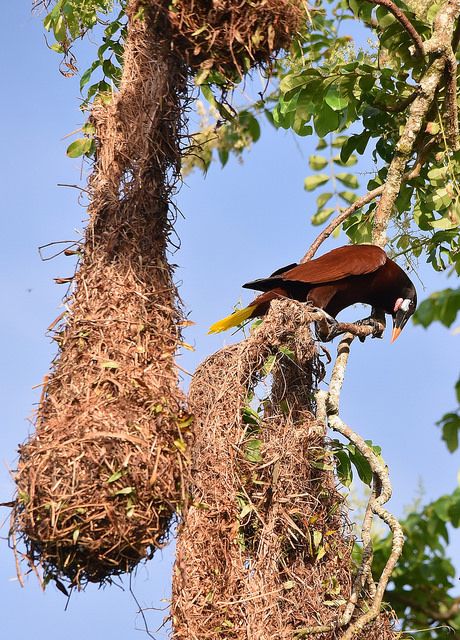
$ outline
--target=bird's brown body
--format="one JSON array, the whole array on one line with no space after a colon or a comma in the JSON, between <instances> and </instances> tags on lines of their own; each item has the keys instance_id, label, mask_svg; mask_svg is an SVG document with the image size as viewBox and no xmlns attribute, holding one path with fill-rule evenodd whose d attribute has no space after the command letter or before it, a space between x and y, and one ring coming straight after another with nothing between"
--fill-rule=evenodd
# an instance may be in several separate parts
<instances>
[{"instance_id":1,"label":"bird's brown body","mask_svg":"<svg viewBox=\"0 0 460 640\"><path fill-rule=\"evenodd\" d=\"M335 318L338 313L347 307L357 303L368 304L389 314L393 314L395 301L399 297L404 297L404 291L414 287L406 274L395 262L388 258L385 252L375 245L350 245L333 250L317 259L280 270L268 278L246 283L242 287L265 291L250 304L254 309L252 317L263 315L267 312L271 300L281 297L289 297L302 302L309 301L315 306L322 309Z\"/></svg>"},{"instance_id":2,"label":"bird's brown body","mask_svg":"<svg viewBox=\"0 0 460 640\"><path fill-rule=\"evenodd\" d=\"M387 256L384 250L377 245L347 245L335 249L316 259L303 263L289 265L274 272L270 277L245 283L243 287L263 292L246 308L238 311L216 323L210 329L211 333L225 330L248 319L265 315L272 300L286 297L302 302L309 302L316 307L324 310L333 324L337 313L356 303L370 304L374 311L370 323L377 317L384 323L384 314L390 314L393 318L393 341L397 337L416 307L417 299L415 287L405 272ZM324 339L329 339L338 333L336 327L324 334Z\"/></svg>"}]
</instances>

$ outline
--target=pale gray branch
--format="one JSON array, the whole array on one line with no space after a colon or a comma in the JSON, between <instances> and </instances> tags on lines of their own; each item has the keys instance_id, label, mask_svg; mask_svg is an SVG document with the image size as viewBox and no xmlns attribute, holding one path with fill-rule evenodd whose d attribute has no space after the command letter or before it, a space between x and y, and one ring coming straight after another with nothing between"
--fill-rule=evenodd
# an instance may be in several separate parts
<instances>
[{"instance_id":1,"label":"pale gray branch","mask_svg":"<svg viewBox=\"0 0 460 640\"><path fill-rule=\"evenodd\" d=\"M331 377L328 392L320 391L317 395L318 415L323 418L326 413L328 425L346 437L367 460L373 473L373 487L364 516L362 528L363 556L354 581L349 599L342 615L338 621L332 625L321 625L302 628L296 631L296 637L311 634L326 633L343 627L349 624L358 603L366 582L371 586L369 607L366 612L355 619L342 635L342 640L351 640L357 636L361 630L379 614L384 594L394 568L401 554L404 542L402 527L396 518L384 508L384 504L390 499L392 491L387 467L360 435L353 431L339 416L340 397L350 352L350 346L354 338L352 334L346 334L338 345L338 352ZM377 584L373 585L371 570L373 553L371 537L372 518L374 514L387 524L393 535L392 550Z\"/></svg>"}]
</instances>

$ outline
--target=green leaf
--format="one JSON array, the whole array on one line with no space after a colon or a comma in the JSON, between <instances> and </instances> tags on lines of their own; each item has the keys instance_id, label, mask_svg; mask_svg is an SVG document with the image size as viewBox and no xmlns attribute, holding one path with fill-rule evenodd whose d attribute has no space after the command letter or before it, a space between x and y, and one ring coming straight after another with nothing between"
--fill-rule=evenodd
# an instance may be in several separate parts
<instances>
[{"instance_id":1,"label":"green leaf","mask_svg":"<svg viewBox=\"0 0 460 640\"><path fill-rule=\"evenodd\" d=\"M455 413L446 413L437 424L442 427L442 439L446 444L448 449L451 453L457 450L459 445L460 416Z\"/></svg>"},{"instance_id":2,"label":"green leaf","mask_svg":"<svg viewBox=\"0 0 460 640\"><path fill-rule=\"evenodd\" d=\"M314 226L322 224L329 219L332 214L336 209L333 207L329 208L326 208L319 211L312 216L311 221Z\"/></svg>"},{"instance_id":3,"label":"green leaf","mask_svg":"<svg viewBox=\"0 0 460 640\"><path fill-rule=\"evenodd\" d=\"M314 115L313 120L316 132L319 137L323 137L338 128L340 120L340 115L325 103L323 103L318 109L317 113Z\"/></svg>"},{"instance_id":4,"label":"green leaf","mask_svg":"<svg viewBox=\"0 0 460 640\"><path fill-rule=\"evenodd\" d=\"M318 209L320 209L331 199L334 194L330 192L326 192L321 194L317 197L316 202Z\"/></svg>"},{"instance_id":5,"label":"green leaf","mask_svg":"<svg viewBox=\"0 0 460 640\"><path fill-rule=\"evenodd\" d=\"M60 15L54 23L53 21L53 30L55 39L59 42L62 42L66 37L66 27L64 17L63 15Z\"/></svg>"},{"instance_id":6,"label":"green leaf","mask_svg":"<svg viewBox=\"0 0 460 640\"><path fill-rule=\"evenodd\" d=\"M324 546L320 546L317 551L316 556L316 560L318 561L323 557L326 555L326 549Z\"/></svg>"},{"instance_id":7,"label":"green leaf","mask_svg":"<svg viewBox=\"0 0 460 640\"><path fill-rule=\"evenodd\" d=\"M112 483L116 481L122 477L124 471L120 470L115 472L108 478L107 482L110 483Z\"/></svg>"},{"instance_id":8,"label":"green leaf","mask_svg":"<svg viewBox=\"0 0 460 640\"><path fill-rule=\"evenodd\" d=\"M346 173L338 173L337 175L336 173L336 178L343 184L348 187L354 189L358 188L359 184L357 179L355 175Z\"/></svg>"},{"instance_id":9,"label":"green leaf","mask_svg":"<svg viewBox=\"0 0 460 640\"><path fill-rule=\"evenodd\" d=\"M336 464L337 474L340 481L345 487L349 487L351 485L353 478L353 474L352 470L351 463L348 452L344 450L338 450L334 452L334 456L336 460Z\"/></svg>"},{"instance_id":10,"label":"green leaf","mask_svg":"<svg viewBox=\"0 0 460 640\"><path fill-rule=\"evenodd\" d=\"M323 538L323 536L322 532L318 530L314 530L313 533L313 544L316 550L316 548L318 548Z\"/></svg>"},{"instance_id":11,"label":"green leaf","mask_svg":"<svg viewBox=\"0 0 460 640\"><path fill-rule=\"evenodd\" d=\"M354 166L358 161L356 155L352 154L348 159L347 161L343 161L339 155L334 156L333 158L333 162L339 166L347 166L345 167Z\"/></svg>"},{"instance_id":12,"label":"green leaf","mask_svg":"<svg viewBox=\"0 0 460 640\"><path fill-rule=\"evenodd\" d=\"M348 103L348 99L344 93L341 89L342 84L335 83L330 85L325 95L324 99L331 109L335 111L341 111L346 108Z\"/></svg>"},{"instance_id":13,"label":"green leaf","mask_svg":"<svg viewBox=\"0 0 460 640\"><path fill-rule=\"evenodd\" d=\"M120 496L126 495L130 495L134 493L135 491L135 487L131 486L129 486L118 490L112 494L113 496L122 495Z\"/></svg>"},{"instance_id":14,"label":"green leaf","mask_svg":"<svg viewBox=\"0 0 460 640\"><path fill-rule=\"evenodd\" d=\"M311 169L316 170L320 170L327 166L328 164L328 160L322 156L318 155L312 155L310 156L309 157L309 165Z\"/></svg>"},{"instance_id":15,"label":"green leaf","mask_svg":"<svg viewBox=\"0 0 460 640\"><path fill-rule=\"evenodd\" d=\"M208 68L200 68L194 78L195 85L199 86L203 84L205 82L209 75L211 70Z\"/></svg>"},{"instance_id":16,"label":"green leaf","mask_svg":"<svg viewBox=\"0 0 460 640\"><path fill-rule=\"evenodd\" d=\"M179 451L183 454L186 452L187 448L186 442L183 439L179 438L175 440L174 441L173 443L178 450Z\"/></svg>"},{"instance_id":17,"label":"green leaf","mask_svg":"<svg viewBox=\"0 0 460 640\"><path fill-rule=\"evenodd\" d=\"M325 471L330 471L334 470L334 466L331 464L329 464L317 461L310 461L310 466L317 469Z\"/></svg>"},{"instance_id":18,"label":"green leaf","mask_svg":"<svg viewBox=\"0 0 460 640\"><path fill-rule=\"evenodd\" d=\"M366 130L359 134L350 136L347 141L343 145L341 150L340 157L343 162L347 162L353 152L353 151L357 151L360 155L363 155L369 140L371 132Z\"/></svg>"},{"instance_id":19,"label":"green leaf","mask_svg":"<svg viewBox=\"0 0 460 640\"><path fill-rule=\"evenodd\" d=\"M244 424L254 425L259 425L261 420L259 414L253 409L249 406L245 406L242 410L242 420Z\"/></svg>"},{"instance_id":20,"label":"green leaf","mask_svg":"<svg viewBox=\"0 0 460 640\"><path fill-rule=\"evenodd\" d=\"M312 191L323 184L324 184L328 181L330 177L326 174L318 174L311 176L307 177L304 181L304 186L307 191Z\"/></svg>"},{"instance_id":21,"label":"green leaf","mask_svg":"<svg viewBox=\"0 0 460 640\"><path fill-rule=\"evenodd\" d=\"M446 183L448 175L448 171L447 167L442 167L440 168L434 168L427 172L428 178L431 184L435 186L444 186Z\"/></svg>"},{"instance_id":22,"label":"green leaf","mask_svg":"<svg viewBox=\"0 0 460 640\"><path fill-rule=\"evenodd\" d=\"M344 200L348 203L351 204L355 202L358 198L357 194L355 192L351 191L340 191L338 195Z\"/></svg>"},{"instance_id":23,"label":"green leaf","mask_svg":"<svg viewBox=\"0 0 460 640\"><path fill-rule=\"evenodd\" d=\"M262 441L259 439L251 439L245 443L245 457L249 462L256 463L262 462L263 458L261 453L261 449Z\"/></svg>"},{"instance_id":24,"label":"green leaf","mask_svg":"<svg viewBox=\"0 0 460 640\"><path fill-rule=\"evenodd\" d=\"M295 353L289 348L285 346L280 346L278 349L278 351L284 355L286 357L292 360L294 360L295 356Z\"/></svg>"},{"instance_id":25,"label":"green leaf","mask_svg":"<svg viewBox=\"0 0 460 640\"><path fill-rule=\"evenodd\" d=\"M92 139L87 137L81 138L76 140L69 145L66 152L68 157L72 158L76 158L90 152L92 145Z\"/></svg>"},{"instance_id":26,"label":"green leaf","mask_svg":"<svg viewBox=\"0 0 460 640\"><path fill-rule=\"evenodd\" d=\"M449 511L448 511L451 522L452 525L457 528L460 524L460 500L458 499L449 507Z\"/></svg>"},{"instance_id":27,"label":"green leaf","mask_svg":"<svg viewBox=\"0 0 460 640\"><path fill-rule=\"evenodd\" d=\"M298 135L303 137L309 135L313 134L313 128L308 124L300 118L295 117L292 126L293 131Z\"/></svg>"},{"instance_id":28,"label":"green leaf","mask_svg":"<svg viewBox=\"0 0 460 640\"><path fill-rule=\"evenodd\" d=\"M281 92L285 94L292 90L302 86L305 84L305 76L301 74L289 74L283 78L280 83L280 88Z\"/></svg>"},{"instance_id":29,"label":"green leaf","mask_svg":"<svg viewBox=\"0 0 460 640\"><path fill-rule=\"evenodd\" d=\"M276 362L276 354L273 354L266 359L263 366L261 370L261 374L264 376L268 376L271 372Z\"/></svg>"},{"instance_id":30,"label":"green leaf","mask_svg":"<svg viewBox=\"0 0 460 640\"><path fill-rule=\"evenodd\" d=\"M340 135L336 137L335 137L331 144L332 147L337 148L342 148L342 147L348 139L348 136Z\"/></svg>"},{"instance_id":31,"label":"green leaf","mask_svg":"<svg viewBox=\"0 0 460 640\"><path fill-rule=\"evenodd\" d=\"M428 298L420 304L414 316L414 320L415 324L420 324L426 328L435 320L439 321L447 327L451 326L455 320L460 310L460 288L456 289L449 288L432 294Z\"/></svg>"},{"instance_id":32,"label":"green leaf","mask_svg":"<svg viewBox=\"0 0 460 640\"><path fill-rule=\"evenodd\" d=\"M260 138L261 132L260 126L258 120L249 112L246 111L239 114L239 120L242 125L246 128L252 138L253 142L257 142Z\"/></svg>"},{"instance_id":33,"label":"green leaf","mask_svg":"<svg viewBox=\"0 0 460 640\"><path fill-rule=\"evenodd\" d=\"M253 506L250 504L245 504L238 515L238 519L241 521L242 520L253 511Z\"/></svg>"},{"instance_id":34,"label":"green leaf","mask_svg":"<svg viewBox=\"0 0 460 640\"><path fill-rule=\"evenodd\" d=\"M52 13L48 13L50 14L46 15L43 21L43 25L46 31L50 31L50 30L52 27L54 20Z\"/></svg>"},{"instance_id":35,"label":"green leaf","mask_svg":"<svg viewBox=\"0 0 460 640\"><path fill-rule=\"evenodd\" d=\"M355 467L362 482L369 486L370 486L372 481L373 475L371 468L368 461L359 451L355 450L354 453L350 452L350 459L352 463Z\"/></svg>"}]
</instances>

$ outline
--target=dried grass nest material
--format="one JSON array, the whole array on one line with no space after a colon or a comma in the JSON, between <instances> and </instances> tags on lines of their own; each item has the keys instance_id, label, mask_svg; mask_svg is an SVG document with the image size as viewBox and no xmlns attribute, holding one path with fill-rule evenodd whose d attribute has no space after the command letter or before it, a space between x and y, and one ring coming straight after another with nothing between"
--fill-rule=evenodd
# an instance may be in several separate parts
<instances>
[{"instance_id":1,"label":"dried grass nest material","mask_svg":"<svg viewBox=\"0 0 460 640\"><path fill-rule=\"evenodd\" d=\"M169 7L169 17L172 28L173 47L185 58L187 64L194 69L201 67L219 72L226 79L240 76L254 66L269 63L280 49L288 49L293 38L303 27L306 21L306 3L302 0L240 0L236 2L229 0L173 0ZM157 0L150 0L155 6L165 6Z\"/></svg>"},{"instance_id":2,"label":"dried grass nest material","mask_svg":"<svg viewBox=\"0 0 460 640\"><path fill-rule=\"evenodd\" d=\"M190 419L184 411L185 398L178 386L178 374L174 359L180 342L182 313L166 249L173 219L168 205L175 184L180 154L179 143L186 87L184 63L172 54L164 19L146 12L144 21L132 19L142 7L140 0L130 0L126 9L130 18L121 86L109 104L98 103L91 112L97 140L97 158L89 183L90 201L88 225L72 293L66 301L67 311L52 335L60 348L43 390L35 422L36 432L21 449L17 473L17 500L13 512L12 541L34 569L42 567L44 578L82 587L88 582L103 582L132 568L166 541L170 521L184 500L182 476Z\"/></svg>"},{"instance_id":3,"label":"dried grass nest material","mask_svg":"<svg viewBox=\"0 0 460 640\"><path fill-rule=\"evenodd\" d=\"M21 539L26 558L32 567L41 565L45 578L53 578L81 587L87 582L101 582L128 571L165 542L171 518L183 499L182 465L190 419L184 412L184 396L178 386L174 357L180 335L180 314L170 267L164 257L163 221L129 199L99 213L95 225L88 228L81 265L75 276L75 289L68 302L68 311L53 333L60 350L44 387L35 422L36 432L21 449L16 477L17 500L13 515L13 529Z\"/></svg>"},{"instance_id":4,"label":"dried grass nest material","mask_svg":"<svg viewBox=\"0 0 460 640\"><path fill-rule=\"evenodd\" d=\"M172 356L176 343L171 315L176 313L169 299L171 292L160 288L168 283L168 276L158 283L158 270L148 265L133 269L132 259L117 265L93 256L84 262L78 276L79 282L66 325L54 334L61 348L53 370L44 388L36 422L36 433L20 450L17 474L17 500L13 515L13 527L20 539L30 566L41 565L45 578L57 578L72 585L84 586L86 582L103 582L112 576L126 572L164 543L171 519L183 497L181 470L190 418L184 412L184 399L177 385L177 374L173 366ZM162 273L169 274L166 264Z\"/></svg>"},{"instance_id":5,"label":"dried grass nest material","mask_svg":"<svg viewBox=\"0 0 460 640\"><path fill-rule=\"evenodd\" d=\"M343 500L330 467L331 459L325 448L324 426L315 419L314 389L325 373L308 326L315 313L305 305L286 300L274 302L262 325L246 340L221 350L207 359L195 373L189 396L190 407L195 416L192 462L191 498L179 531L173 581L172 619L174 640L294 640L298 630L313 625L334 625L343 611L351 591L354 566L351 555L354 540L343 507ZM359 638L368 640L394 640L390 617L382 614ZM247 414L248 394L265 380L267 386L259 419ZM338 629L308 637L318 640L334 640L342 635Z\"/></svg>"}]
</instances>

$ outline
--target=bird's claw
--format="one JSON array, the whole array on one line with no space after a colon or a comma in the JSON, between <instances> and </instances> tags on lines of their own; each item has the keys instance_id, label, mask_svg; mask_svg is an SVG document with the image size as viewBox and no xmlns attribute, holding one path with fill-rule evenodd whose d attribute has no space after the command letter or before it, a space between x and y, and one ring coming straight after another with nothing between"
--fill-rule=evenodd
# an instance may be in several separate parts
<instances>
[{"instance_id":1,"label":"bird's claw","mask_svg":"<svg viewBox=\"0 0 460 640\"><path fill-rule=\"evenodd\" d=\"M385 329L385 324L379 319L375 318L371 316L361 320L359 320L354 323L358 326L369 326L373 329L371 334L372 338L383 338L383 334ZM366 336L359 336L360 341L364 343Z\"/></svg>"},{"instance_id":2,"label":"bird's claw","mask_svg":"<svg viewBox=\"0 0 460 640\"><path fill-rule=\"evenodd\" d=\"M338 329L338 323L335 319L330 316L325 316L324 318L315 322L315 330L316 338L322 342L328 342L334 339L341 332Z\"/></svg>"}]
</instances>

